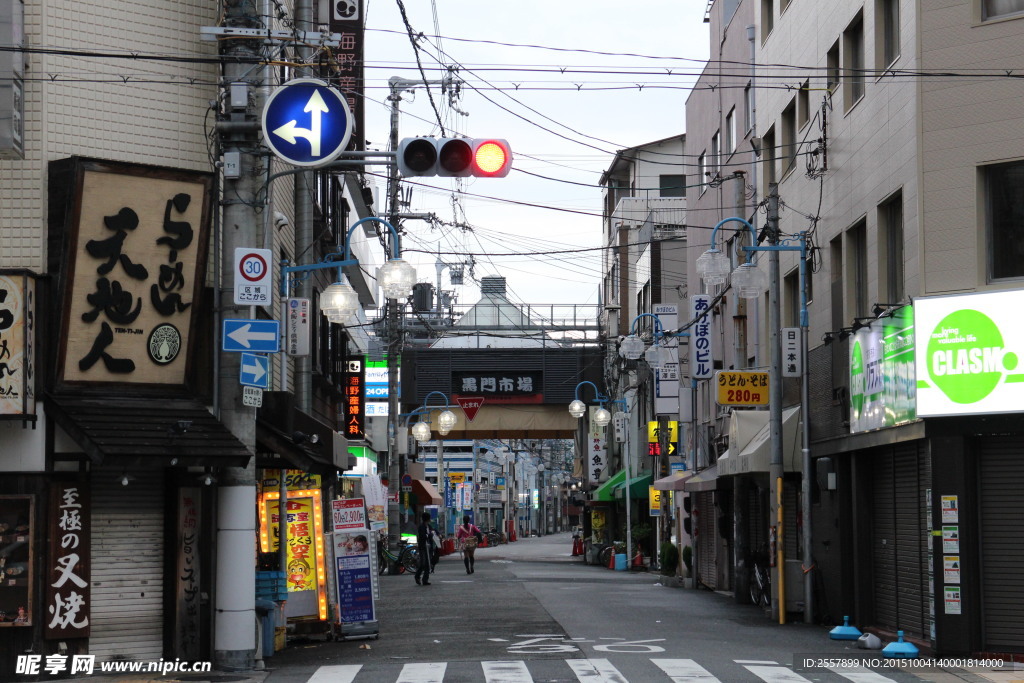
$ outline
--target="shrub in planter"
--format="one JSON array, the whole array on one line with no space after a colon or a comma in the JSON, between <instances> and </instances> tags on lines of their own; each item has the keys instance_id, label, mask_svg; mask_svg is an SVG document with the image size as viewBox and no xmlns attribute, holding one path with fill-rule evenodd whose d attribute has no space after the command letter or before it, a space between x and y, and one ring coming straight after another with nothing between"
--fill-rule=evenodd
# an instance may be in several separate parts
<instances>
[{"instance_id":1,"label":"shrub in planter","mask_svg":"<svg viewBox=\"0 0 1024 683\"><path fill-rule=\"evenodd\" d=\"M674 576L675 574L679 559L679 552L677 547L669 541L666 541L661 544L660 551L660 556L661 574L665 576Z\"/></svg>"},{"instance_id":2,"label":"shrub in planter","mask_svg":"<svg viewBox=\"0 0 1024 683\"><path fill-rule=\"evenodd\" d=\"M692 576L692 547L688 545L683 547L682 552L682 561L686 567L688 576Z\"/></svg>"}]
</instances>

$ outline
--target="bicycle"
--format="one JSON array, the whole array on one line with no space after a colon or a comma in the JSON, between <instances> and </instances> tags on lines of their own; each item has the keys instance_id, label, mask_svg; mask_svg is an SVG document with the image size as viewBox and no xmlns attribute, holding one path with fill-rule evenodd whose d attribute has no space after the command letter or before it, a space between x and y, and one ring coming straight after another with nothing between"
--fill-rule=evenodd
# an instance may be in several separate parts
<instances>
[{"instance_id":1,"label":"bicycle","mask_svg":"<svg viewBox=\"0 0 1024 683\"><path fill-rule=\"evenodd\" d=\"M391 551L389 547L391 536L382 534L378 546L378 570L381 575L387 574L394 575L405 573L406 571L415 572L418 564L418 557L415 546L400 539L398 543L399 549L397 553Z\"/></svg>"},{"instance_id":2,"label":"bicycle","mask_svg":"<svg viewBox=\"0 0 1024 683\"><path fill-rule=\"evenodd\" d=\"M754 554L752 561L750 584L750 596L753 604L766 609L770 607L771 603L771 576L767 561L767 552L759 552Z\"/></svg>"}]
</instances>

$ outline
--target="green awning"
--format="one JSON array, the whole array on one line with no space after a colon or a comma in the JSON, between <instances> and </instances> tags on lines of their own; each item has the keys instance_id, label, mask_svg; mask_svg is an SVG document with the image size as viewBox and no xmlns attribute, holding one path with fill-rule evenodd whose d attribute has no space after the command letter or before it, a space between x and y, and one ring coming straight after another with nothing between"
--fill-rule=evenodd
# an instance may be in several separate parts
<instances>
[{"instance_id":1,"label":"green awning","mask_svg":"<svg viewBox=\"0 0 1024 683\"><path fill-rule=\"evenodd\" d=\"M647 499L649 496L649 487L653 480L652 475L649 474L636 477L631 480L629 486L629 494L631 499ZM625 482L621 482L614 487L614 494L616 499L625 499Z\"/></svg>"},{"instance_id":2,"label":"green awning","mask_svg":"<svg viewBox=\"0 0 1024 683\"><path fill-rule=\"evenodd\" d=\"M592 500L610 502L615 500L613 490L615 486L622 483L626 477L626 470L622 470L607 480L594 491Z\"/></svg>"}]
</instances>

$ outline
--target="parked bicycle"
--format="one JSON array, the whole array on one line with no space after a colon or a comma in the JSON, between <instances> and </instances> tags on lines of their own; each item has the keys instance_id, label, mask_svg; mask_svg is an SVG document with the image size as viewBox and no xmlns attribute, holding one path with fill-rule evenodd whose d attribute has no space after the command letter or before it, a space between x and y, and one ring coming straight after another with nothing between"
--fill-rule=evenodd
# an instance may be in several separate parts
<instances>
[{"instance_id":1,"label":"parked bicycle","mask_svg":"<svg viewBox=\"0 0 1024 683\"><path fill-rule=\"evenodd\" d=\"M750 596L753 604L763 608L770 607L772 598L771 589L771 573L768 564L768 555L766 547L752 554L750 589Z\"/></svg>"},{"instance_id":2,"label":"parked bicycle","mask_svg":"<svg viewBox=\"0 0 1024 683\"><path fill-rule=\"evenodd\" d=\"M397 552L390 550L390 542L393 537L382 533L378 545L378 570L381 575L387 574L392 575L416 571L418 560L416 546L402 539L397 540L398 547Z\"/></svg>"}]
</instances>

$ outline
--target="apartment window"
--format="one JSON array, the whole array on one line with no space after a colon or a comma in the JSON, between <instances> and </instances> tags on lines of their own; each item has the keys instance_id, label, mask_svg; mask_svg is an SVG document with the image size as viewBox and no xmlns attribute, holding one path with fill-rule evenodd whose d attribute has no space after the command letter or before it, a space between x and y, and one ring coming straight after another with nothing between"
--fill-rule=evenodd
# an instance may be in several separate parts
<instances>
[{"instance_id":1,"label":"apartment window","mask_svg":"<svg viewBox=\"0 0 1024 683\"><path fill-rule=\"evenodd\" d=\"M722 25L727 26L738 7L739 0L725 0L723 4L723 10Z\"/></svg>"},{"instance_id":2,"label":"apartment window","mask_svg":"<svg viewBox=\"0 0 1024 683\"><path fill-rule=\"evenodd\" d=\"M826 87L831 92L835 90L840 82L840 48L838 40L828 51L826 61Z\"/></svg>"},{"instance_id":3,"label":"apartment window","mask_svg":"<svg viewBox=\"0 0 1024 683\"><path fill-rule=\"evenodd\" d=\"M761 38L762 42L766 41L773 29L774 25L774 0L761 0Z\"/></svg>"},{"instance_id":4,"label":"apartment window","mask_svg":"<svg viewBox=\"0 0 1024 683\"><path fill-rule=\"evenodd\" d=\"M990 270L990 278L995 279L1024 277L1024 160L1011 163L994 165L983 168L986 197L986 215Z\"/></svg>"},{"instance_id":5,"label":"apartment window","mask_svg":"<svg viewBox=\"0 0 1024 683\"><path fill-rule=\"evenodd\" d=\"M660 188L659 197L685 197L685 187L686 183L684 175L668 174L659 175L659 184Z\"/></svg>"},{"instance_id":6,"label":"apartment window","mask_svg":"<svg viewBox=\"0 0 1024 683\"><path fill-rule=\"evenodd\" d=\"M700 154L698 158L698 173L699 195L701 195L706 191L708 179L706 175L707 171L706 164L706 151Z\"/></svg>"},{"instance_id":7,"label":"apartment window","mask_svg":"<svg viewBox=\"0 0 1024 683\"><path fill-rule=\"evenodd\" d=\"M879 69L883 69L893 64L900 55L900 19L899 6L900 0L875 0L876 29L876 62Z\"/></svg>"},{"instance_id":8,"label":"apartment window","mask_svg":"<svg viewBox=\"0 0 1024 683\"><path fill-rule=\"evenodd\" d=\"M754 127L754 103L755 101L751 83L749 81L744 90L744 110L745 114L744 127L745 132L749 132Z\"/></svg>"},{"instance_id":9,"label":"apartment window","mask_svg":"<svg viewBox=\"0 0 1024 683\"><path fill-rule=\"evenodd\" d=\"M779 158L783 160L781 173L784 177L795 165L797 153L796 101L792 100L788 106L783 110L781 122L782 132L781 148Z\"/></svg>"},{"instance_id":10,"label":"apartment window","mask_svg":"<svg viewBox=\"0 0 1024 683\"><path fill-rule=\"evenodd\" d=\"M735 107L733 107L726 116L725 125L725 143L724 150L726 154L730 154L735 151L736 145Z\"/></svg>"},{"instance_id":11,"label":"apartment window","mask_svg":"<svg viewBox=\"0 0 1024 683\"><path fill-rule=\"evenodd\" d=\"M808 123L809 119L810 97L810 86L809 81L805 81L798 92L797 103L797 127L801 129Z\"/></svg>"},{"instance_id":12,"label":"apartment window","mask_svg":"<svg viewBox=\"0 0 1024 683\"><path fill-rule=\"evenodd\" d=\"M847 111L864 95L865 89L864 60L864 36L863 17L860 13L844 32L843 38L844 104Z\"/></svg>"},{"instance_id":13,"label":"apartment window","mask_svg":"<svg viewBox=\"0 0 1024 683\"><path fill-rule=\"evenodd\" d=\"M829 280L831 307L831 326L833 330L837 331L846 326L844 311L844 294L843 289L844 277L843 238L841 234L829 242L830 276Z\"/></svg>"},{"instance_id":14,"label":"apartment window","mask_svg":"<svg viewBox=\"0 0 1024 683\"><path fill-rule=\"evenodd\" d=\"M762 154L764 181L764 186L767 190L769 184L777 182L775 163L776 158L775 131L773 126L762 138Z\"/></svg>"},{"instance_id":15,"label":"apartment window","mask_svg":"<svg viewBox=\"0 0 1024 683\"><path fill-rule=\"evenodd\" d=\"M868 313L868 269L867 238L866 221L862 220L847 231L848 263L849 278L848 283L849 287L848 295L854 317L866 317Z\"/></svg>"},{"instance_id":16,"label":"apartment window","mask_svg":"<svg viewBox=\"0 0 1024 683\"><path fill-rule=\"evenodd\" d=\"M711 145L711 151L710 155L711 171L715 172L719 170L721 166L721 157L720 134L718 131L712 136Z\"/></svg>"},{"instance_id":17,"label":"apartment window","mask_svg":"<svg viewBox=\"0 0 1024 683\"><path fill-rule=\"evenodd\" d=\"M982 19L985 20L1021 14L1024 14L1024 0L982 0Z\"/></svg>"},{"instance_id":18,"label":"apartment window","mask_svg":"<svg viewBox=\"0 0 1024 683\"><path fill-rule=\"evenodd\" d=\"M881 298L885 303L900 303L905 297L904 229L902 192L900 192L881 205L878 214L880 234L879 243L882 249L879 260L880 273L884 279L885 291Z\"/></svg>"}]
</instances>

